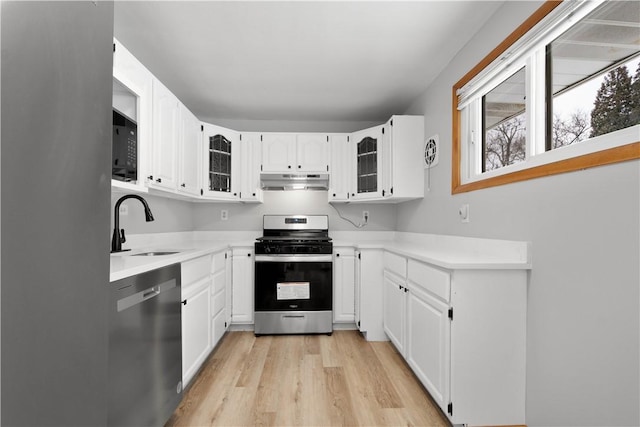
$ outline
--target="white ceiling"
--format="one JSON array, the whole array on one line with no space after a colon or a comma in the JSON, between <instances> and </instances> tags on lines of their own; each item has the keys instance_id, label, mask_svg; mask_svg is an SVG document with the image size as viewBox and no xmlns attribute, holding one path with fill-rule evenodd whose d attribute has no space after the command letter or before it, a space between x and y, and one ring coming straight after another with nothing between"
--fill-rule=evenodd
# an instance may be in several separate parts
<instances>
[{"instance_id":1,"label":"white ceiling","mask_svg":"<svg viewBox=\"0 0 640 427\"><path fill-rule=\"evenodd\" d=\"M332 121L383 121L393 114L402 114L504 1L359 1L355 2L325 1L248 2L242 1L116 1L114 35L201 120L215 122L216 118L243 120Z\"/></svg>"}]
</instances>

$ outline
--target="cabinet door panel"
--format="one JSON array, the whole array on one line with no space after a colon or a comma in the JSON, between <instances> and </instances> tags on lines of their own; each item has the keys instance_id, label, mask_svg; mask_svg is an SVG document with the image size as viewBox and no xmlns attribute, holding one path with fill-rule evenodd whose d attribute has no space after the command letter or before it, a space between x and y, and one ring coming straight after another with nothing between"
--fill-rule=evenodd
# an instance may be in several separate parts
<instances>
[{"instance_id":1,"label":"cabinet door panel","mask_svg":"<svg viewBox=\"0 0 640 427\"><path fill-rule=\"evenodd\" d=\"M355 297L354 318L356 326L359 331L363 331L361 320L361 305L362 299L361 290L362 286L361 279L361 260L360 251L355 251L355 278L354 291Z\"/></svg>"},{"instance_id":2,"label":"cabinet door panel","mask_svg":"<svg viewBox=\"0 0 640 427\"><path fill-rule=\"evenodd\" d=\"M203 139L203 190L204 197L219 200L237 200L239 197L239 157L240 153L239 140L239 134L232 130L209 124L204 124Z\"/></svg>"},{"instance_id":3,"label":"cabinet door panel","mask_svg":"<svg viewBox=\"0 0 640 427\"><path fill-rule=\"evenodd\" d=\"M233 279L232 283L233 287L232 300L232 319L233 323L252 323L254 318L254 289L253 285L254 281L254 263L253 250L249 248L244 249L234 249L233 254Z\"/></svg>"},{"instance_id":4,"label":"cabinet door panel","mask_svg":"<svg viewBox=\"0 0 640 427\"><path fill-rule=\"evenodd\" d=\"M348 201L350 196L351 182L351 157L352 153L349 139L347 135L332 135L330 139L330 187L328 193L328 197L329 201Z\"/></svg>"},{"instance_id":5,"label":"cabinet door panel","mask_svg":"<svg viewBox=\"0 0 640 427\"><path fill-rule=\"evenodd\" d=\"M384 287L383 310L383 321L384 331L396 347L401 355L405 355L405 340L404 336L406 309L406 293L402 285L402 281L391 273L384 271Z\"/></svg>"},{"instance_id":6,"label":"cabinet door panel","mask_svg":"<svg viewBox=\"0 0 640 427\"><path fill-rule=\"evenodd\" d=\"M295 134L288 134L266 133L262 135L262 171L267 172L293 172L296 165L296 161Z\"/></svg>"},{"instance_id":7,"label":"cabinet door panel","mask_svg":"<svg viewBox=\"0 0 640 427\"><path fill-rule=\"evenodd\" d=\"M241 170L241 184L240 197L242 201L251 202L262 202L263 196L262 190L260 187L260 167L262 159L262 147L260 143L259 134L247 133L240 134L241 158L242 165Z\"/></svg>"},{"instance_id":8,"label":"cabinet door panel","mask_svg":"<svg viewBox=\"0 0 640 427\"><path fill-rule=\"evenodd\" d=\"M377 126L369 129L353 133L351 137L354 153L353 157L354 161L354 170L351 199L362 200L373 199L382 197L382 167L381 163L382 135L382 126Z\"/></svg>"},{"instance_id":9,"label":"cabinet door panel","mask_svg":"<svg viewBox=\"0 0 640 427\"><path fill-rule=\"evenodd\" d=\"M233 291L232 284L232 252L229 250L227 250L225 260L226 283L225 292L225 327L227 328L230 326L232 318L232 295Z\"/></svg>"},{"instance_id":10,"label":"cabinet door panel","mask_svg":"<svg viewBox=\"0 0 640 427\"><path fill-rule=\"evenodd\" d=\"M381 181L382 189L382 196L387 198L392 196L393 178L394 171L393 170L393 160L392 139L392 134L391 119L382 128L381 148L382 164L382 177Z\"/></svg>"},{"instance_id":11,"label":"cabinet door panel","mask_svg":"<svg viewBox=\"0 0 640 427\"><path fill-rule=\"evenodd\" d=\"M225 293L226 292L222 291L212 295L212 308L211 312L213 316L215 316L221 312L224 308L225 300Z\"/></svg>"},{"instance_id":12,"label":"cabinet door panel","mask_svg":"<svg viewBox=\"0 0 640 427\"><path fill-rule=\"evenodd\" d=\"M221 270L214 273L214 274L212 278L213 282L213 291L216 295L220 292L225 290L226 286L226 272L225 270Z\"/></svg>"},{"instance_id":13,"label":"cabinet door panel","mask_svg":"<svg viewBox=\"0 0 640 427\"><path fill-rule=\"evenodd\" d=\"M448 317L448 305L432 297L426 293L417 291L412 288L408 298L408 318L407 361L434 399L445 412L449 401L450 363L450 321Z\"/></svg>"},{"instance_id":14,"label":"cabinet door panel","mask_svg":"<svg viewBox=\"0 0 640 427\"><path fill-rule=\"evenodd\" d=\"M355 322L355 260L353 248L352 249L337 250L334 259L334 300L333 304L334 322Z\"/></svg>"},{"instance_id":15,"label":"cabinet door panel","mask_svg":"<svg viewBox=\"0 0 640 427\"><path fill-rule=\"evenodd\" d=\"M327 135L314 133L316 134L301 134L297 135L296 150L296 157L297 163L295 166L296 170L302 172L328 172L328 155L329 139Z\"/></svg>"},{"instance_id":16,"label":"cabinet door panel","mask_svg":"<svg viewBox=\"0 0 640 427\"><path fill-rule=\"evenodd\" d=\"M211 349L210 294L210 289L208 281L196 293L185 299L187 303L182 305L182 330L183 384L186 385L197 371Z\"/></svg>"},{"instance_id":17,"label":"cabinet door panel","mask_svg":"<svg viewBox=\"0 0 640 427\"><path fill-rule=\"evenodd\" d=\"M149 183L155 187L174 190L176 188L177 172L177 164L176 160L177 142L180 137L179 110L179 100L163 85L157 80L153 80L153 129L152 152L152 177Z\"/></svg>"},{"instance_id":18,"label":"cabinet door panel","mask_svg":"<svg viewBox=\"0 0 640 427\"><path fill-rule=\"evenodd\" d=\"M223 311L214 316L211 323L212 327L213 338L212 347L218 344L218 343L224 334L226 330L225 321L225 316Z\"/></svg>"},{"instance_id":19,"label":"cabinet door panel","mask_svg":"<svg viewBox=\"0 0 640 427\"><path fill-rule=\"evenodd\" d=\"M192 195L199 195L200 153L201 134L200 121L185 107L181 105L181 112L180 116L181 128L180 155L178 191Z\"/></svg>"}]
</instances>

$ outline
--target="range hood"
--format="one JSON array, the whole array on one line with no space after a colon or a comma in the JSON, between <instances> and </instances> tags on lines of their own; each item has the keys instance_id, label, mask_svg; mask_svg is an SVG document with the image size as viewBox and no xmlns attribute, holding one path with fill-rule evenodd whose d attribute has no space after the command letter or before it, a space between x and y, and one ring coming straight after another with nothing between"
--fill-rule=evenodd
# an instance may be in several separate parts
<instances>
[{"instance_id":1,"label":"range hood","mask_svg":"<svg viewBox=\"0 0 640 427\"><path fill-rule=\"evenodd\" d=\"M288 191L289 190L328 190L329 184L329 173L266 173L262 172L260 176L261 180L261 188L264 190Z\"/></svg>"}]
</instances>

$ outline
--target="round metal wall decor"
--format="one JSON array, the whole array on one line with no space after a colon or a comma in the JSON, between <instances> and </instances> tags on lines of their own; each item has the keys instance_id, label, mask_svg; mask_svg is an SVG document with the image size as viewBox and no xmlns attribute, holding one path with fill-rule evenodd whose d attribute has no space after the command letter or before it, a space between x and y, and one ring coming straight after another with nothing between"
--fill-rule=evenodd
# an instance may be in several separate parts
<instances>
[{"instance_id":1,"label":"round metal wall decor","mask_svg":"<svg viewBox=\"0 0 640 427\"><path fill-rule=\"evenodd\" d=\"M425 168L429 168L437 165L439 158L439 139L438 135L434 135L425 141L424 152L424 158Z\"/></svg>"}]
</instances>

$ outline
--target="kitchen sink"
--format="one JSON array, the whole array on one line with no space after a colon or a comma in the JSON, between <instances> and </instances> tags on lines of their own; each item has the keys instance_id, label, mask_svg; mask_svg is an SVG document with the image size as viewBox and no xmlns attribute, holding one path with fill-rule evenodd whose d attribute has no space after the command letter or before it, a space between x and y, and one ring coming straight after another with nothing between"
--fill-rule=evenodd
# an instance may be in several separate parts
<instances>
[{"instance_id":1,"label":"kitchen sink","mask_svg":"<svg viewBox=\"0 0 640 427\"><path fill-rule=\"evenodd\" d=\"M152 251L148 252L144 252L130 255L133 256L157 256L170 255L180 253L177 251Z\"/></svg>"}]
</instances>

